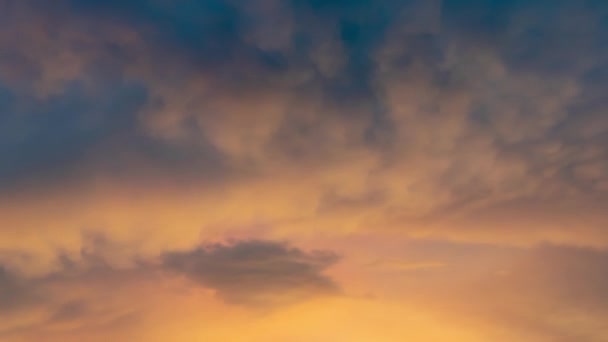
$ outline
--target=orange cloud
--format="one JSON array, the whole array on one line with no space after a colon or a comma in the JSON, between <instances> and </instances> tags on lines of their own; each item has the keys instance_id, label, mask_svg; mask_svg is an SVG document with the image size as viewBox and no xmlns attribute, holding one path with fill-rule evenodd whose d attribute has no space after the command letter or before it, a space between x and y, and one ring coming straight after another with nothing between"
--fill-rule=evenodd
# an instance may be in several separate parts
<instances>
[{"instance_id":1,"label":"orange cloud","mask_svg":"<svg viewBox=\"0 0 608 342\"><path fill-rule=\"evenodd\" d=\"M603 8L599 3L559 4L550 10L543 4L483 4L478 1L247 1L58 1L51 6L39 0L0 0L0 271L0 339L10 341L137 340L276 341L573 341L606 339L603 326L606 316L604 278L608 197L608 159Z\"/></svg>"}]
</instances>

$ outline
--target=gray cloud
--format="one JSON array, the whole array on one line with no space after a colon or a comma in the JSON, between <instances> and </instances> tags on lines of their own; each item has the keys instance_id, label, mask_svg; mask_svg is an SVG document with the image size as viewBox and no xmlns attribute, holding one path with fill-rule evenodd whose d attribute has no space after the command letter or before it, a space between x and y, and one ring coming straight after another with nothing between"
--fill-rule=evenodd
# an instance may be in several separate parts
<instances>
[{"instance_id":1,"label":"gray cloud","mask_svg":"<svg viewBox=\"0 0 608 342\"><path fill-rule=\"evenodd\" d=\"M516 0L373 1L253 1L245 3L227 0L166 2L162 1L61 1L52 8L40 0L22 2L1 1L4 30L0 34L0 69L0 187L15 187L15 193L28 194L47 184L55 187L48 197L58 199L67 187L78 188L77 195L96 197L95 182L129 191L134 188L156 194L162 186L178 188L177 194L200 191L221 207L227 187L242 189L272 178L286 186L267 189L270 196L302 198L289 178L296 173L316 175L318 180L307 177L317 208L315 219L350 210L372 214L376 226L420 229L419 221L447 222L443 219L461 215L471 217L471 228L477 215L500 217L532 203L549 202L537 215L576 203L607 203L607 139L606 92L605 3L556 1L555 6ZM584 235L580 242L606 244L605 234ZM357 173L357 181L330 176L338 171ZM530 238L535 241L558 239L547 230ZM505 232L494 221L479 230ZM266 221L300 219L294 215L262 218ZM574 225L558 229L571 233L563 241L576 234ZM282 30L268 30L268 22L276 23ZM30 223L18 218L15 230ZM526 226L522 231L539 231L538 226ZM505 234L486 234L497 241ZM593 231L603 228L595 219ZM225 222L204 222L218 227Z\"/></svg>"},{"instance_id":2,"label":"gray cloud","mask_svg":"<svg viewBox=\"0 0 608 342\"><path fill-rule=\"evenodd\" d=\"M500 276L488 277L473 284L479 291L479 307L493 312L505 327L529 332L540 341L601 341L605 336L601 327L608 317L608 277L602 270L608 269L608 255L606 251L554 245L544 245L535 248L506 264Z\"/></svg>"},{"instance_id":3,"label":"gray cloud","mask_svg":"<svg viewBox=\"0 0 608 342\"><path fill-rule=\"evenodd\" d=\"M486 323L506 333L492 340L514 340L547 342L558 341L602 341L606 339L605 323L608 317L608 277L605 271L608 267L608 250L547 244L538 245L530 248L503 247L484 244L478 245L419 240L404 245L401 258L382 261L369 266L372 272L367 279L380 278L381 282L397 294L406 296L415 305L434 309L446 320L452 320L455 316L483 327ZM416 272L395 272L402 262L409 262L413 260L437 260L444 266L423 268ZM389 281L377 274L392 274L395 278ZM386 271L392 267L394 271Z\"/></svg>"},{"instance_id":4,"label":"gray cloud","mask_svg":"<svg viewBox=\"0 0 608 342\"><path fill-rule=\"evenodd\" d=\"M169 251L160 256L160 261L154 257L142 257L126 265L119 265L111 260L115 251L125 247L113 243L101 235L92 234L84 237L88 245L75 255L59 254L55 270L47 274L27 277L0 268L0 316L6 320L0 326L0 338L34 335L47 332L49 337L60 339L65 335L102 331L107 327L119 325L132 325L145 316L141 300L125 301L124 296L133 297L141 286L149 290L149 285L174 281L175 286L183 286L182 277L186 277L198 287L214 290L218 298L228 303L253 308L274 308L321 296L338 295L341 291L338 285L322 272L339 260L336 254L326 251L304 251L280 242L250 240L233 242L228 244L214 244L185 251ZM22 321L18 319L33 313L33 317ZM152 290L158 295L159 287Z\"/></svg>"},{"instance_id":5,"label":"gray cloud","mask_svg":"<svg viewBox=\"0 0 608 342\"><path fill-rule=\"evenodd\" d=\"M25 279L23 279L16 274L0 266L0 315L9 314L36 304L41 298L36 287Z\"/></svg>"},{"instance_id":6,"label":"gray cloud","mask_svg":"<svg viewBox=\"0 0 608 342\"><path fill-rule=\"evenodd\" d=\"M62 304L52 315L50 319L51 322L62 322L76 320L85 316L90 313L89 312L86 301L80 300L76 300Z\"/></svg>"},{"instance_id":7,"label":"gray cloud","mask_svg":"<svg viewBox=\"0 0 608 342\"><path fill-rule=\"evenodd\" d=\"M277 242L253 241L241 241L230 244L217 244L184 252L173 252L163 255L163 264L166 269L182 274L203 286L216 290L220 297L231 303L249 305L273 305L287 303L318 295L337 293L339 289L332 279L321 273L328 267L337 261L337 256L329 252L306 252Z\"/></svg>"}]
</instances>

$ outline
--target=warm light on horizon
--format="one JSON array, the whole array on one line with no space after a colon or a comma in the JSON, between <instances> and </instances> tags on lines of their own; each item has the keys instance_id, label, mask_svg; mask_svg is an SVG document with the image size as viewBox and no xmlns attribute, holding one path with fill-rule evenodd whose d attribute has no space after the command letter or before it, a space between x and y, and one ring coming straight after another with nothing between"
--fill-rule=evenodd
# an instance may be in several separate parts
<instances>
[{"instance_id":1,"label":"warm light on horizon","mask_svg":"<svg viewBox=\"0 0 608 342\"><path fill-rule=\"evenodd\" d=\"M608 342L608 51L608 2L588 0L547 2L508 0L122 0L0 0L0 342Z\"/></svg>"}]
</instances>

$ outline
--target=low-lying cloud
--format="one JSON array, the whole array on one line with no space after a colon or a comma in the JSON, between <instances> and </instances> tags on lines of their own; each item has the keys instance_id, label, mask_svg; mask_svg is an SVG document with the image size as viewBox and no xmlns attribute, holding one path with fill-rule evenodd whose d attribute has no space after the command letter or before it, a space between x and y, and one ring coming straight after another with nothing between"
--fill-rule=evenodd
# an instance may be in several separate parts
<instances>
[{"instance_id":1,"label":"low-lying cloud","mask_svg":"<svg viewBox=\"0 0 608 342\"><path fill-rule=\"evenodd\" d=\"M184 275L202 286L214 289L220 297L230 303L250 305L271 305L301 300L320 295L335 294L339 292L339 287L333 280L322 272L338 260L338 256L330 252L315 251L309 253L278 242L250 240L252 241L239 241L229 244L216 244L184 252L173 252L164 254L162 258L165 269Z\"/></svg>"}]
</instances>

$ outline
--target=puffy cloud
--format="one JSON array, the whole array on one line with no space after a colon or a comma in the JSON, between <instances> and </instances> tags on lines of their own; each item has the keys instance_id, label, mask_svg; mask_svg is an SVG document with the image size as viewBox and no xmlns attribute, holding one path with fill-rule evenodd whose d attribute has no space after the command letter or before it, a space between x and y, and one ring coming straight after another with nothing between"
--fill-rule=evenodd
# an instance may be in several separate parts
<instances>
[{"instance_id":1,"label":"puffy cloud","mask_svg":"<svg viewBox=\"0 0 608 342\"><path fill-rule=\"evenodd\" d=\"M304 251L280 242L252 240L212 244L186 251L167 251L159 258L149 258L143 255L133 260L115 260L119 250L126 248L100 235L92 234L85 238L86 246L76 255L56 254L56 269L45 274L22 275L2 269L0 276L0 316L4 317L0 329L0 337L9 340L22 338L34 339L43 334L52 340L70 339L91 333L91 338L103 340L112 334L123 336L128 332L142 336L141 322L153 319L153 315L164 310L163 299L172 298L179 300L196 297L206 305L218 306L222 303L253 309L274 309L253 312L269 314L276 310L319 298L329 298L342 294L339 285L323 272L338 260L337 254L327 251ZM159 300L145 301L145 296L157 296Z\"/></svg>"},{"instance_id":2,"label":"puffy cloud","mask_svg":"<svg viewBox=\"0 0 608 342\"><path fill-rule=\"evenodd\" d=\"M331 279L320 273L337 260L337 255L327 252L315 252L309 253L274 242L260 241L242 241L228 245L218 244L185 252L173 252L163 255L163 264L166 269L180 273L205 286L216 290L219 296L230 302L249 305L274 305L304 299L310 296L337 293L339 288Z\"/></svg>"},{"instance_id":3,"label":"puffy cloud","mask_svg":"<svg viewBox=\"0 0 608 342\"><path fill-rule=\"evenodd\" d=\"M329 252L307 252L278 242L249 240L212 244L186 251L168 251L158 260L140 260L129 265L120 266L106 259L118 247L100 237L90 237L90 246L78 257L61 257L61 269L42 277L27 278L4 272L2 285L13 298L31 298L2 313L4 320L0 334L5 340L33 340L43 335L52 341L88 336L95 341L111 336L141 338L155 334L154 341L178 332L179 327L205 327L208 335L174 335L189 338L193 336L212 336L238 339L245 331L258 341L275 335L284 338L313 335L319 338L332 336L333 329L323 330L324 323L311 317L331 315L336 329L344 329L351 322L368 321L356 329L361 336L385 336L384 327L392 326L394 334L386 335L387 342L409 335L424 339L439 338L430 326L450 321L440 336L474 341L519 339L537 341L601 340L606 337L601 327L608 312L605 304L606 280L598 270L605 268L606 255L604 251L564 246L544 245L531 249L439 241L410 240L406 241L375 236L325 242L331 245L343 244L340 250L354 252L337 265L330 278L321 272L336 261L336 254ZM238 305L228 307L265 308L270 306L275 310L253 311L255 319L242 311L222 307L215 299ZM225 330L212 316L222 311L223 320L244 325L243 331ZM169 316L181 313L204 319L191 324L184 317L176 328ZM347 287L346 296L326 296L339 293L334 279ZM274 330L261 323L268 320L276 323ZM28 289L37 295L16 296ZM156 322L154 333L146 334L152 322ZM396 318L406 327L397 328ZM182 308L174 312L170 308Z\"/></svg>"},{"instance_id":4,"label":"puffy cloud","mask_svg":"<svg viewBox=\"0 0 608 342\"><path fill-rule=\"evenodd\" d=\"M51 10L39 1L4 2L7 31L1 34L6 53L1 66L20 74L3 73L0 95L2 144L0 213L7 218L6 245L19 244L12 232L49 233L50 239L67 248L80 238L81 229L103 229L118 239L166 238L165 228L178 218L184 237L173 237L175 248L195 239L202 229L207 238L216 235L213 227L241 227L262 222L280 230L270 235L305 235L320 231L338 234L369 229L509 243L530 244L546 240L598 245L606 244L594 206L578 205L591 218L584 223L590 234L577 235L579 222L546 217L545 211L557 211L574 203L605 203L605 118L602 99L602 51L596 46L603 33L600 16L604 7L591 3L574 6L558 6L547 18L535 23L545 7L517 3L389 1L374 2L256 1L245 5L227 1L138 1L127 4L95 1L61 2ZM552 73L536 67L532 57L542 61L573 50L554 38L549 53L526 39L536 34L587 36L580 49L587 61ZM520 235L502 225L499 218L525 211ZM271 20L283 27L278 37L263 26ZM68 219L55 216L73 206L79 207ZM574 24L583 17L588 19L583 27ZM543 203L536 207L533 213L527 203ZM240 217L229 214L238 206Z\"/></svg>"}]
</instances>

